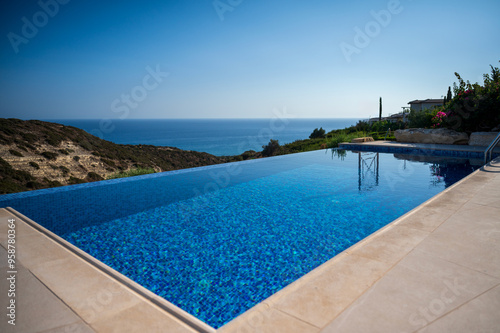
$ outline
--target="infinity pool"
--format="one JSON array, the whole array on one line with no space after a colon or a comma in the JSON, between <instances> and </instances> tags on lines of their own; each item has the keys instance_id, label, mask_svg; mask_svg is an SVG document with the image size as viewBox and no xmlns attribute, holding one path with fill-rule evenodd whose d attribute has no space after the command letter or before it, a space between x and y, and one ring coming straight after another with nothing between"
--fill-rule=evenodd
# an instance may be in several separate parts
<instances>
[{"instance_id":1,"label":"infinity pool","mask_svg":"<svg viewBox=\"0 0 500 333\"><path fill-rule=\"evenodd\" d=\"M0 207L12 207L133 280L215 328L221 326L362 239L376 231L477 169L473 160L464 159L331 150L322 150L271 158L162 173L158 174L0 196Z\"/></svg>"}]
</instances>

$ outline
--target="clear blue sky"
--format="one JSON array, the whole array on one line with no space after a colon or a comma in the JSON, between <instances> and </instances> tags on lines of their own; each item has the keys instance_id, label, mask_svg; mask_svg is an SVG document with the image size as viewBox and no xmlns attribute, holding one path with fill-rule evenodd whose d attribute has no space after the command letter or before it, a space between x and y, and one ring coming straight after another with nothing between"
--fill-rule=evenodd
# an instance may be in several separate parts
<instances>
[{"instance_id":1,"label":"clear blue sky","mask_svg":"<svg viewBox=\"0 0 500 333\"><path fill-rule=\"evenodd\" d=\"M94 1L42 0L38 1L3 1L0 7L1 48L0 59L0 116L27 119L92 118L272 118L274 108L286 109L291 116L305 118L362 118L378 115L378 97L383 97L384 114L399 112L412 99L440 98L455 80L454 71L473 82L481 81L483 73L489 72L489 64L497 66L500 59L500 0L457 1L403 0L399 1L267 0L220 0L216 9L212 0L144 1ZM47 4L45 11L39 4Z\"/></svg>"}]
</instances>

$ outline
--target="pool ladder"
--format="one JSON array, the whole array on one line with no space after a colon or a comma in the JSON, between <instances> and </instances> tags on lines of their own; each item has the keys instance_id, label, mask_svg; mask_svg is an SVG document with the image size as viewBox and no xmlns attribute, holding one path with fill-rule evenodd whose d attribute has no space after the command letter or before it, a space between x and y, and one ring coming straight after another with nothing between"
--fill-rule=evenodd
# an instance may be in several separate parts
<instances>
[{"instance_id":1,"label":"pool ladder","mask_svg":"<svg viewBox=\"0 0 500 333\"><path fill-rule=\"evenodd\" d=\"M484 154L484 162L485 164L492 160L492 153L493 149L497 146L500 141L500 131L499 134L497 136L491 143L485 151Z\"/></svg>"}]
</instances>

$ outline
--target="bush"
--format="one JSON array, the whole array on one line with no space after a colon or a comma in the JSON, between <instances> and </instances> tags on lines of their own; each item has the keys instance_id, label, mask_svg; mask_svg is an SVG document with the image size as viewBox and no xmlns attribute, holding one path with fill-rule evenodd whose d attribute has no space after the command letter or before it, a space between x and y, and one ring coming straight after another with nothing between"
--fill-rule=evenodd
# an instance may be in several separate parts
<instances>
[{"instance_id":1,"label":"bush","mask_svg":"<svg viewBox=\"0 0 500 333\"><path fill-rule=\"evenodd\" d=\"M325 130L321 127L319 130L318 128L314 129L314 130L309 137L311 139L321 138L325 138Z\"/></svg>"},{"instance_id":2,"label":"bush","mask_svg":"<svg viewBox=\"0 0 500 333\"><path fill-rule=\"evenodd\" d=\"M80 158L80 157L75 155L73 158L74 161L79 162Z\"/></svg>"},{"instance_id":3,"label":"bush","mask_svg":"<svg viewBox=\"0 0 500 333\"><path fill-rule=\"evenodd\" d=\"M367 136L366 132L358 132L348 133L345 131L340 131L334 135L330 138L327 144L329 149L330 148L337 148L339 143L346 142L350 142L352 139Z\"/></svg>"},{"instance_id":4,"label":"bush","mask_svg":"<svg viewBox=\"0 0 500 333\"><path fill-rule=\"evenodd\" d=\"M87 175L87 179L90 181L99 181L104 179L101 176L94 172L89 172Z\"/></svg>"},{"instance_id":5,"label":"bush","mask_svg":"<svg viewBox=\"0 0 500 333\"><path fill-rule=\"evenodd\" d=\"M33 167L38 170L39 169L40 169L39 165L35 162L31 161L30 163L29 161L29 165Z\"/></svg>"},{"instance_id":6,"label":"bush","mask_svg":"<svg viewBox=\"0 0 500 333\"><path fill-rule=\"evenodd\" d=\"M500 69L492 66L491 66L491 74L484 74L484 80L483 85L476 83L472 85L469 81L465 82L457 72L455 74L460 84L454 84L454 97L446 105L442 110L447 116L444 126L448 128L469 133L476 131L489 131L500 124Z\"/></svg>"},{"instance_id":7,"label":"bush","mask_svg":"<svg viewBox=\"0 0 500 333\"><path fill-rule=\"evenodd\" d=\"M416 111L412 109L410 112L409 117L409 124L408 124L410 128L429 128L433 126L433 122L432 119L437 113L438 112L436 108L432 109L425 109L421 111Z\"/></svg>"},{"instance_id":8,"label":"bush","mask_svg":"<svg viewBox=\"0 0 500 333\"><path fill-rule=\"evenodd\" d=\"M262 146L263 149L262 154L264 157L268 157L277 155L279 153L280 149L279 141L271 139L268 145Z\"/></svg>"},{"instance_id":9,"label":"bush","mask_svg":"<svg viewBox=\"0 0 500 333\"><path fill-rule=\"evenodd\" d=\"M72 185L74 184L78 184L85 183L85 181L81 179L71 176L70 177L68 181L68 184Z\"/></svg>"},{"instance_id":10,"label":"bush","mask_svg":"<svg viewBox=\"0 0 500 333\"><path fill-rule=\"evenodd\" d=\"M58 154L53 152L49 152L45 151L46 152L42 152L40 155L44 157L49 160L56 160L58 155Z\"/></svg>"},{"instance_id":11,"label":"bush","mask_svg":"<svg viewBox=\"0 0 500 333\"><path fill-rule=\"evenodd\" d=\"M15 150L11 149L9 149L9 153L15 156L19 157L23 157L22 153L19 152Z\"/></svg>"},{"instance_id":12,"label":"bush","mask_svg":"<svg viewBox=\"0 0 500 333\"><path fill-rule=\"evenodd\" d=\"M30 181L26 183L26 187L30 189L38 189L43 188L43 185L38 182L34 181Z\"/></svg>"},{"instance_id":13,"label":"bush","mask_svg":"<svg viewBox=\"0 0 500 333\"><path fill-rule=\"evenodd\" d=\"M65 175L69 174L70 171L67 167L63 166L59 166L59 168L63 173L63 175Z\"/></svg>"},{"instance_id":14,"label":"bush","mask_svg":"<svg viewBox=\"0 0 500 333\"><path fill-rule=\"evenodd\" d=\"M256 152L253 150L248 150L250 151L246 151L242 154L241 155L243 160L246 160L256 155Z\"/></svg>"},{"instance_id":15,"label":"bush","mask_svg":"<svg viewBox=\"0 0 500 333\"><path fill-rule=\"evenodd\" d=\"M124 171L108 176L107 179L112 179L128 177L143 175L148 174L155 173L155 170L152 168L136 168L126 171Z\"/></svg>"}]
</instances>

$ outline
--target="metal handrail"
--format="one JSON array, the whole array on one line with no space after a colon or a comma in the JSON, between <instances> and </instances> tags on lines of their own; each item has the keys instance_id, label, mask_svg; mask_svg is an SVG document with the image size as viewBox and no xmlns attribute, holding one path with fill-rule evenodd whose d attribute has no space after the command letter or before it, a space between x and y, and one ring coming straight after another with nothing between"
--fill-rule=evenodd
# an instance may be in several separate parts
<instances>
[{"instance_id":1,"label":"metal handrail","mask_svg":"<svg viewBox=\"0 0 500 333\"><path fill-rule=\"evenodd\" d=\"M485 151L484 154L484 162L485 164L491 161L492 156L492 152L493 150L500 141L500 131L499 134L497 136L491 143Z\"/></svg>"},{"instance_id":2,"label":"metal handrail","mask_svg":"<svg viewBox=\"0 0 500 333\"><path fill-rule=\"evenodd\" d=\"M391 129L389 127L387 131L388 132L386 132L384 140L386 140L388 135L391 133Z\"/></svg>"}]
</instances>

